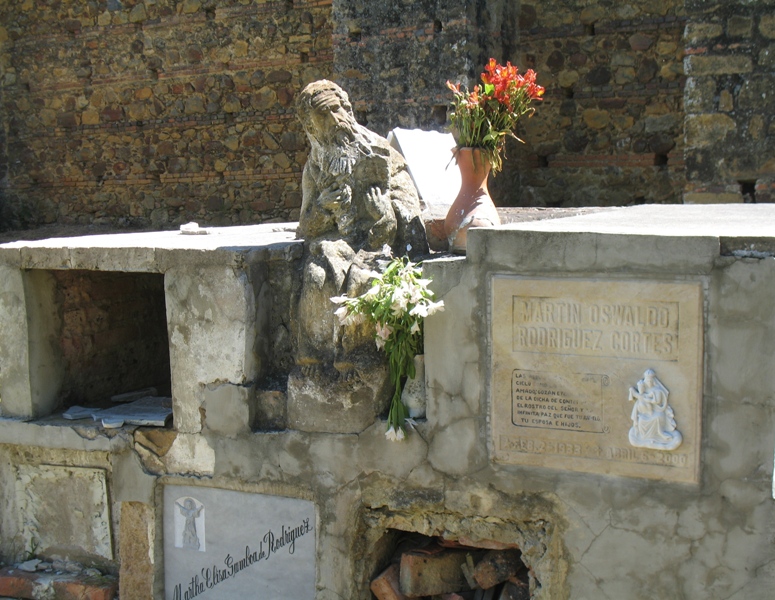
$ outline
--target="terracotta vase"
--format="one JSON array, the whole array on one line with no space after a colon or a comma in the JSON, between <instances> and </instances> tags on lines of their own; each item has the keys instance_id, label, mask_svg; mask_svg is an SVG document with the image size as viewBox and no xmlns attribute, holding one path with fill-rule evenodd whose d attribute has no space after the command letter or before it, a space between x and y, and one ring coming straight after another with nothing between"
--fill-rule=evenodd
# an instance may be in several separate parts
<instances>
[{"instance_id":1,"label":"terracotta vase","mask_svg":"<svg viewBox=\"0 0 775 600\"><path fill-rule=\"evenodd\" d=\"M497 211L489 194L487 180L491 167L484 154L477 148L456 148L456 159L461 176L461 188L446 216L444 226L445 234L449 244L449 249L456 253L465 254L468 229L476 227L493 227L501 224Z\"/></svg>"}]
</instances>

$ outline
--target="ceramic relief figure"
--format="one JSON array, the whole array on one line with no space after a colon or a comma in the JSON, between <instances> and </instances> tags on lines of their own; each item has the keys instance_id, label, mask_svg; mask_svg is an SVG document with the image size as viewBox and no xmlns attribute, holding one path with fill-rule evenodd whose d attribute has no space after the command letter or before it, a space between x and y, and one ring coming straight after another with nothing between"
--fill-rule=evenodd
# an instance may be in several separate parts
<instances>
[{"instance_id":1,"label":"ceramic relief figure","mask_svg":"<svg viewBox=\"0 0 775 600\"><path fill-rule=\"evenodd\" d=\"M335 83L322 79L306 86L297 99L297 113L312 148L302 174L302 204L297 235L305 241L302 287L295 320L296 360L305 377L318 376L332 365L340 375L350 377L360 371L358 361L376 357L373 347L373 332L359 331L357 325L341 329L330 298L345 295L354 296L364 292L379 260L390 256L414 256L428 253L428 246L418 196L404 160L385 139L356 123L347 93Z\"/></svg>"},{"instance_id":2,"label":"ceramic relief figure","mask_svg":"<svg viewBox=\"0 0 775 600\"><path fill-rule=\"evenodd\" d=\"M182 533L182 543L181 547L196 550L201 550L201 544L196 526L196 521L199 517L205 505L197 506L196 502L191 498L186 498L182 504L176 501L176 505L184 519L184 523Z\"/></svg>"},{"instance_id":3,"label":"ceramic relief figure","mask_svg":"<svg viewBox=\"0 0 775 600\"><path fill-rule=\"evenodd\" d=\"M642 379L638 381L635 387L631 387L629 391L629 401L635 402L631 413L632 426L629 432L629 441L633 446L660 450L675 450L682 442L682 435L676 428L676 423L673 410L668 402L669 390L657 379L654 369L646 369Z\"/></svg>"}]
</instances>

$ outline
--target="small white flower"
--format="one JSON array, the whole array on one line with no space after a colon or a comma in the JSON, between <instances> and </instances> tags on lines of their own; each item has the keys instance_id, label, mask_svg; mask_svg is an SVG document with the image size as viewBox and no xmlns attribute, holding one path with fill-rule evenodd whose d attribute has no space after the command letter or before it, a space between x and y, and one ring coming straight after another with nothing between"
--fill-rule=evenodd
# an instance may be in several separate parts
<instances>
[{"instance_id":1,"label":"small white flower","mask_svg":"<svg viewBox=\"0 0 775 600\"><path fill-rule=\"evenodd\" d=\"M412 334L419 333L420 329L419 322L415 320L412 325L410 332Z\"/></svg>"},{"instance_id":2,"label":"small white flower","mask_svg":"<svg viewBox=\"0 0 775 600\"><path fill-rule=\"evenodd\" d=\"M426 317L429 315L428 309L428 305L424 303L418 303L415 307L410 310L409 314L413 316Z\"/></svg>"},{"instance_id":3,"label":"small white flower","mask_svg":"<svg viewBox=\"0 0 775 600\"><path fill-rule=\"evenodd\" d=\"M382 248L382 255L386 257L392 257L392 251L391 247L387 244L384 244Z\"/></svg>"},{"instance_id":4,"label":"small white flower","mask_svg":"<svg viewBox=\"0 0 775 600\"><path fill-rule=\"evenodd\" d=\"M388 324L381 325L377 322L375 326L376 327L376 331L378 338L384 341L388 340L390 336L393 332L393 328Z\"/></svg>"},{"instance_id":5,"label":"small white flower","mask_svg":"<svg viewBox=\"0 0 775 600\"><path fill-rule=\"evenodd\" d=\"M430 301L427 306L427 316L431 315L437 312L440 312L444 310L444 300L436 302Z\"/></svg>"},{"instance_id":6,"label":"small white flower","mask_svg":"<svg viewBox=\"0 0 775 600\"><path fill-rule=\"evenodd\" d=\"M338 304L342 304L350 299L348 296L344 295L340 296L330 297L330 299L333 303Z\"/></svg>"}]
</instances>

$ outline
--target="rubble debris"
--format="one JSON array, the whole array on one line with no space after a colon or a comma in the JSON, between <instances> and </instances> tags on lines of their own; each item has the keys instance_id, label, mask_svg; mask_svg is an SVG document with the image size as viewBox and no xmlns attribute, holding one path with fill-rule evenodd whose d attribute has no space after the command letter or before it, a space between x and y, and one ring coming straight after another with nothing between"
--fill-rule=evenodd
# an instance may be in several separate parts
<instances>
[{"instance_id":1,"label":"rubble debris","mask_svg":"<svg viewBox=\"0 0 775 600\"><path fill-rule=\"evenodd\" d=\"M402 600L407 599L440 600L530 600L529 572L521 559L521 551L514 545L500 544L503 549L493 550L464 545L459 542L420 536L400 539L390 563L371 583L371 590L378 600Z\"/></svg>"}]
</instances>

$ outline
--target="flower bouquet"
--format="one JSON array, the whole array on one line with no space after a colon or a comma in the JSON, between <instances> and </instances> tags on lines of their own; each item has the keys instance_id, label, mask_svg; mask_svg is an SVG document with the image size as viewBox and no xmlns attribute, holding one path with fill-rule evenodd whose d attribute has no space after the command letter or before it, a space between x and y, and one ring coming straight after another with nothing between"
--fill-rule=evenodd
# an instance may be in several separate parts
<instances>
[{"instance_id":1,"label":"flower bouquet","mask_svg":"<svg viewBox=\"0 0 775 600\"><path fill-rule=\"evenodd\" d=\"M430 280L422 278L420 266L404 258L396 258L389 262L385 262L382 274L374 272L371 288L360 296L353 298L342 296L331 298L334 303L342 305L335 312L342 325L354 324L367 320L373 323L375 328L375 341L378 349L384 350L389 360L390 377L395 389L392 399L388 419L386 437L396 442L405 438L405 425L414 425L401 398L404 381L415 376L414 356L423 352L423 318L443 309L443 301L434 301L434 293L427 288Z\"/></svg>"},{"instance_id":2,"label":"flower bouquet","mask_svg":"<svg viewBox=\"0 0 775 600\"><path fill-rule=\"evenodd\" d=\"M454 95L450 120L456 143L458 148L467 147L480 148L491 166L493 173L500 171L502 167L501 153L508 135L518 140L514 132L520 118L525 115L530 115L535 110L530 105L533 100L540 100L544 92L544 88L536 83L536 74L531 68L523 75L518 72L518 68L507 62L505 66L499 64L492 57L481 75L482 84L474 87L473 91L461 90L461 86L447 81L447 85Z\"/></svg>"}]
</instances>

